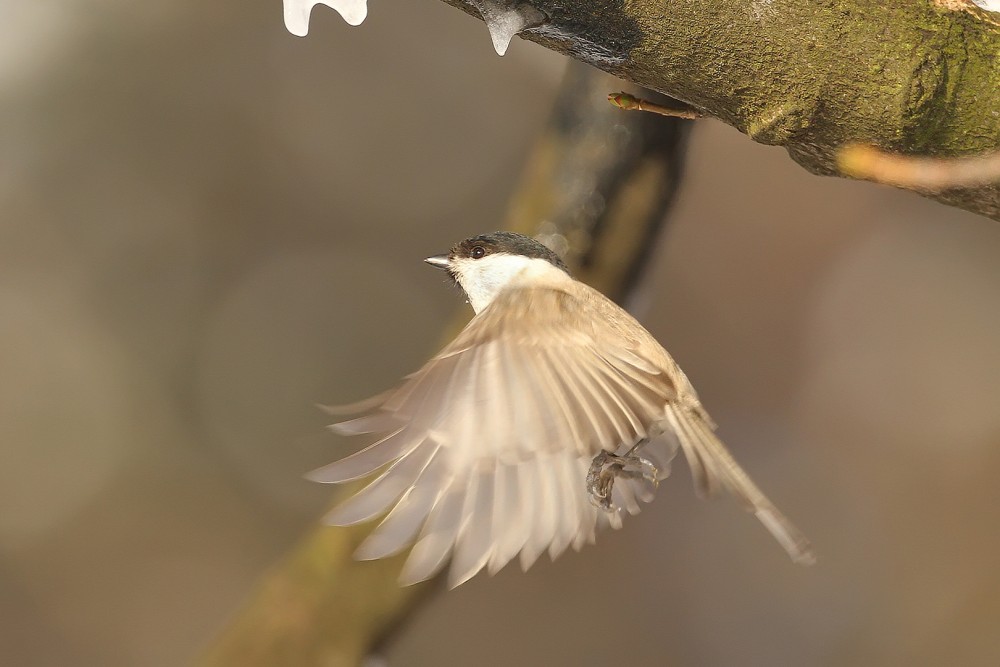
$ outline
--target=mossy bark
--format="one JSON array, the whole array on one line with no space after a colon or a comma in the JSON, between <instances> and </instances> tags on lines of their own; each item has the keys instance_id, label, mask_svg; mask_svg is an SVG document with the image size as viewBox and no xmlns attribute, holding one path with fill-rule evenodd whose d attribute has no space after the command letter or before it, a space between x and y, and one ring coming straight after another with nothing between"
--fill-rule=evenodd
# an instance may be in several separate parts
<instances>
[{"instance_id":1,"label":"mossy bark","mask_svg":"<svg viewBox=\"0 0 1000 667\"><path fill-rule=\"evenodd\" d=\"M530 0L550 18L544 26L524 32L522 36L626 79L683 101L735 127L761 143L784 146L795 161L816 174L838 175L834 153L847 142L861 142L892 152L942 157L980 154L1000 149L1000 14L983 11L966 0L911 0L905 3L864 0ZM1000 186L952 189L928 196L1000 220ZM444 0L477 16L468 0Z\"/></svg>"}]
</instances>

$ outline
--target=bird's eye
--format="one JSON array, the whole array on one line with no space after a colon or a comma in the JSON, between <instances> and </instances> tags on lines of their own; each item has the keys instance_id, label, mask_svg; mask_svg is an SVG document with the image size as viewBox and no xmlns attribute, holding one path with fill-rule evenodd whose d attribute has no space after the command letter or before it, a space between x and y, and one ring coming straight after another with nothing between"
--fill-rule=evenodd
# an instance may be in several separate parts
<instances>
[{"instance_id":1,"label":"bird's eye","mask_svg":"<svg viewBox=\"0 0 1000 667\"><path fill-rule=\"evenodd\" d=\"M485 256L486 252L484 246L476 246L472 248L470 255L473 259L479 259Z\"/></svg>"}]
</instances>

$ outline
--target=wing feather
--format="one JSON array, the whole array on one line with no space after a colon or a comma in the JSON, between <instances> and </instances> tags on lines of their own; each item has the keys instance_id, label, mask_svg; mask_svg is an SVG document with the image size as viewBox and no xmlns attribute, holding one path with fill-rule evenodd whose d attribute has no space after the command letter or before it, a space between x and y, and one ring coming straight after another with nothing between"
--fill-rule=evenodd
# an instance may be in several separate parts
<instances>
[{"instance_id":1,"label":"wing feather","mask_svg":"<svg viewBox=\"0 0 1000 667\"><path fill-rule=\"evenodd\" d=\"M453 481L446 492L442 493L422 531L420 536L405 563L400 578L400 584L408 585L423 581L437 574L446 563L459 532L463 504L466 493L464 485L456 485Z\"/></svg>"},{"instance_id":2,"label":"wing feather","mask_svg":"<svg viewBox=\"0 0 1000 667\"><path fill-rule=\"evenodd\" d=\"M406 455L421 443L421 438L416 434L407 433L404 426L384 438L354 454L315 470L307 475L314 481L325 483L341 483L361 478L374 472L384 465Z\"/></svg>"},{"instance_id":3,"label":"wing feather","mask_svg":"<svg viewBox=\"0 0 1000 667\"><path fill-rule=\"evenodd\" d=\"M406 493L378 526L359 547L354 556L360 560L370 560L394 555L412 543L424 524L436 501L440 492L440 481L441 465L434 466L433 462L428 464L427 469L421 477ZM440 453L440 449L436 449L435 455Z\"/></svg>"},{"instance_id":4,"label":"wing feather","mask_svg":"<svg viewBox=\"0 0 1000 667\"><path fill-rule=\"evenodd\" d=\"M562 379L563 386L568 393L570 402L574 409L568 417L581 425L580 430L583 434L583 440L576 445L580 451L596 454L601 450L601 443L611 443L610 439L612 429L601 413L602 408L590 388L582 384L582 377L573 362L564 350L552 349L550 355L554 373Z\"/></svg>"},{"instance_id":5,"label":"wing feather","mask_svg":"<svg viewBox=\"0 0 1000 667\"><path fill-rule=\"evenodd\" d=\"M499 544L494 558L490 565L490 573L497 572L519 554L528 542L534 526L537 491L526 471L533 462L522 462L508 466L506 489L504 495L509 501L509 520L503 527L503 533L497 537Z\"/></svg>"},{"instance_id":6,"label":"wing feather","mask_svg":"<svg viewBox=\"0 0 1000 667\"><path fill-rule=\"evenodd\" d=\"M576 535L579 531L581 522L581 512L587 510L586 501L577 494L577 490L584 488L583 480L586 476L574 475L573 465L575 457L571 453L565 452L557 454L553 457L553 469L550 474L554 477L553 489L555 490L556 505L563 512L557 527L557 532L549 546L548 553L551 560L555 560L559 556L572 544Z\"/></svg>"},{"instance_id":7,"label":"wing feather","mask_svg":"<svg viewBox=\"0 0 1000 667\"><path fill-rule=\"evenodd\" d=\"M517 515L520 500L517 496L516 478L512 476L515 470L509 465L504 463L498 463L495 470L493 503L492 512L490 517L493 548L487 563L487 570L491 576L502 568L510 559L503 560L503 550L505 543L505 536L513 532L519 517Z\"/></svg>"},{"instance_id":8,"label":"wing feather","mask_svg":"<svg viewBox=\"0 0 1000 667\"><path fill-rule=\"evenodd\" d=\"M538 466L528 464L521 469L521 480L524 485L532 489L533 498L534 502L530 519L530 530L527 535L527 539L519 554L520 564L522 571L529 569L536 561L548 544L544 540L543 533L547 532L548 522L550 490L544 480L539 477Z\"/></svg>"},{"instance_id":9,"label":"wing feather","mask_svg":"<svg viewBox=\"0 0 1000 667\"><path fill-rule=\"evenodd\" d=\"M562 432L562 437L568 439L567 444L575 447L577 452L586 456L590 449L586 446L586 438L581 431L580 422L576 417L577 406L573 404L572 393L567 389L565 380L560 378L556 369L555 352L540 346L537 351L536 369L540 379L540 383L544 384L546 392L550 392L553 407L552 414L552 419L557 422Z\"/></svg>"},{"instance_id":10,"label":"wing feather","mask_svg":"<svg viewBox=\"0 0 1000 667\"><path fill-rule=\"evenodd\" d=\"M475 494L468 497L466 514L462 537L456 549L449 576L449 585L453 588L463 583L480 571L488 562L495 545L492 539L492 514L494 510L495 470L483 470L476 473Z\"/></svg>"},{"instance_id":11,"label":"wing feather","mask_svg":"<svg viewBox=\"0 0 1000 667\"><path fill-rule=\"evenodd\" d=\"M329 525L346 526L373 519L383 514L410 488L415 485L436 449L426 446L421 448L421 452L398 460L376 479L328 514L324 519Z\"/></svg>"}]
</instances>

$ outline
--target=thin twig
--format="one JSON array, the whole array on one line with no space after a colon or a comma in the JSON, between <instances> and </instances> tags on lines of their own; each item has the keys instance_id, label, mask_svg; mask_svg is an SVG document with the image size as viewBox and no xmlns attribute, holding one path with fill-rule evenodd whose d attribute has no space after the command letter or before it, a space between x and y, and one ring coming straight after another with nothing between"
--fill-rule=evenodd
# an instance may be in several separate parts
<instances>
[{"instance_id":1,"label":"thin twig","mask_svg":"<svg viewBox=\"0 0 1000 667\"><path fill-rule=\"evenodd\" d=\"M699 111L691 107L685 107L681 108L669 107L633 96L624 92L608 94L608 99L613 105L624 110L636 110L649 112L664 116L692 120L702 118L703 114Z\"/></svg>"},{"instance_id":2,"label":"thin twig","mask_svg":"<svg viewBox=\"0 0 1000 667\"><path fill-rule=\"evenodd\" d=\"M869 145L851 144L840 149L837 156L837 165L844 175L903 188L928 192L937 192L951 188L982 186L1000 182L1000 151L967 157L949 158L915 157L887 153Z\"/></svg>"}]
</instances>

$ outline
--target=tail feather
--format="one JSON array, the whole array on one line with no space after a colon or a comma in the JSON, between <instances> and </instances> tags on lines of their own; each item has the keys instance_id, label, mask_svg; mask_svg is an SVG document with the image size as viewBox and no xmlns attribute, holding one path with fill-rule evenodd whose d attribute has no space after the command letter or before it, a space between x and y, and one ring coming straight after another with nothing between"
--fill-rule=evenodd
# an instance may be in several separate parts
<instances>
[{"instance_id":1,"label":"tail feather","mask_svg":"<svg viewBox=\"0 0 1000 667\"><path fill-rule=\"evenodd\" d=\"M673 427L700 489L703 493L711 494L717 487L723 487L739 499L757 518L786 551L795 563L806 565L814 563L816 559L810 542L760 490L713 432L710 423L697 413L685 407L674 405L667 408L667 419Z\"/></svg>"}]
</instances>

